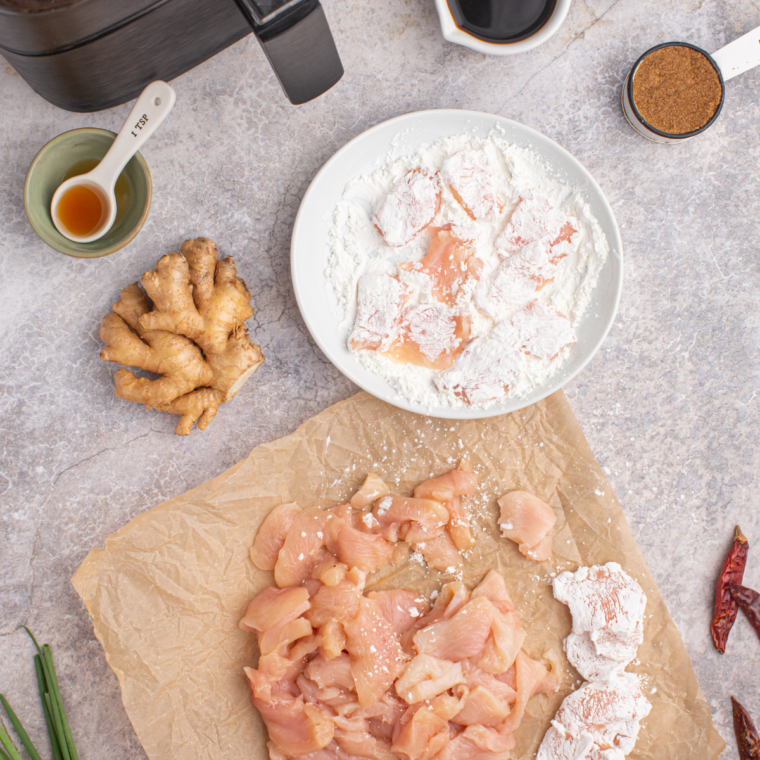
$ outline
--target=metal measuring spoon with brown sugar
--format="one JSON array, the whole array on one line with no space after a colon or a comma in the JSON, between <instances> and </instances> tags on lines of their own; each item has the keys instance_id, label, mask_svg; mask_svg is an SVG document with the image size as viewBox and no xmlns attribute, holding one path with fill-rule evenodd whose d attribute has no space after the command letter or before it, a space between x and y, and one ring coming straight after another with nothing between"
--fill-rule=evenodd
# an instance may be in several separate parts
<instances>
[{"instance_id":1,"label":"metal measuring spoon with brown sugar","mask_svg":"<svg viewBox=\"0 0 760 760\"><path fill-rule=\"evenodd\" d=\"M725 99L725 82L738 75L760 64L760 26L732 42L711 55L697 46L684 42L668 42L649 49L634 64L623 86L622 99L624 114L633 128L648 139L661 143L675 143L699 134L711 126L720 115Z\"/></svg>"}]
</instances>

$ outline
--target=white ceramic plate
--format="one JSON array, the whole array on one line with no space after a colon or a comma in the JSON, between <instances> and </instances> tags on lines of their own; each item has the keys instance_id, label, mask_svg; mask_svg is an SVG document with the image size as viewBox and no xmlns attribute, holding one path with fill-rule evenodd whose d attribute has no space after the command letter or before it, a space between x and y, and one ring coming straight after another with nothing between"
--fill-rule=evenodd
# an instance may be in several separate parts
<instances>
[{"instance_id":1,"label":"white ceramic plate","mask_svg":"<svg viewBox=\"0 0 760 760\"><path fill-rule=\"evenodd\" d=\"M448 419L470 419L496 416L526 407L553 393L581 371L600 347L614 320L621 294L623 269L621 239L611 207L588 171L569 153L539 132L506 118L478 112L458 110L433 110L406 114L381 123L356 137L332 156L314 178L303 199L295 221L291 245L291 274L300 311L313 338L332 363L354 383L379 398L401 408L421 414ZM341 327L330 285L325 276L330 254L328 235L335 209L349 180L372 173L389 159L394 160L424 144L431 144L441 138L467 132L485 139L496 124L504 129L504 140L537 152L549 165L556 177L582 193L608 240L611 253L603 267L590 304L576 329L577 343L568 350L569 354L557 372L526 396L504 399L503 403L488 409L472 409L468 407L428 406L410 401L399 394L387 381L363 366L346 346L346 329ZM395 147L401 141L407 150ZM403 130L403 139L394 141Z\"/></svg>"}]
</instances>

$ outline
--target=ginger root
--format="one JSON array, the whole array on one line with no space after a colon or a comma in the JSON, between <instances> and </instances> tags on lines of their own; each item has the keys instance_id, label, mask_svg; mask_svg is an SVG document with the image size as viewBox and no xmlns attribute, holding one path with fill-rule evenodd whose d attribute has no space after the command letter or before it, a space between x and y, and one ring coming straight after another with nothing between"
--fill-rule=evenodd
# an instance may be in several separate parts
<instances>
[{"instance_id":1,"label":"ginger root","mask_svg":"<svg viewBox=\"0 0 760 760\"><path fill-rule=\"evenodd\" d=\"M163 256L157 263L156 270L145 273L140 281L145 293L136 282L122 289L120 299L102 321L99 335L106 346L101 352L102 359L160 375L157 379L138 377L123 367L115 372L115 392L119 398L144 404L148 408L181 415L174 433L188 436L196 421L200 430L205 430L221 403L230 400L264 360L260 348L248 338L245 321L255 313L250 304L251 295L242 279L238 277L233 258L218 259L218 247L206 237L183 242L180 251Z\"/></svg>"}]
</instances>

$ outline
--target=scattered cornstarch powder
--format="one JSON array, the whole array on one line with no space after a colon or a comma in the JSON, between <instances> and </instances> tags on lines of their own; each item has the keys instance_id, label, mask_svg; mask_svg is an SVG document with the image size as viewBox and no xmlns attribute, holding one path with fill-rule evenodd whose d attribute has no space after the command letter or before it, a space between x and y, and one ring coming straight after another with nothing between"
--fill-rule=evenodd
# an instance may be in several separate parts
<instances>
[{"instance_id":1,"label":"scattered cornstarch powder","mask_svg":"<svg viewBox=\"0 0 760 760\"><path fill-rule=\"evenodd\" d=\"M647 55L635 71L633 82L633 100L641 116L655 129L672 134L685 134L699 129L709 122L719 108L722 94L722 87L718 73L705 55L698 51L682 45L663 47Z\"/></svg>"}]
</instances>

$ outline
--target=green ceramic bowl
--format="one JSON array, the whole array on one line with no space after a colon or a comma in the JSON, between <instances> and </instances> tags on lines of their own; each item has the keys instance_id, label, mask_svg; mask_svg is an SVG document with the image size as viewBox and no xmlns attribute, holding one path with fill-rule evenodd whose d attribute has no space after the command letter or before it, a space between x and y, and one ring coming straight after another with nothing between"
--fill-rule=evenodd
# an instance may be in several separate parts
<instances>
[{"instance_id":1,"label":"green ceramic bowl","mask_svg":"<svg viewBox=\"0 0 760 760\"><path fill-rule=\"evenodd\" d=\"M117 186L117 195L129 200L120 204L115 223L103 237L90 243L77 243L63 236L54 225L50 212L51 202L55 191L68 175L72 167L87 162L101 161L117 135L111 131L93 128L83 128L62 133L46 144L35 157L27 173L24 188L24 204L27 217L33 229L44 242L56 250L69 256L85 258L97 258L113 253L130 243L143 226L147 217L152 197L152 180L147 164L139 152L130 160L123 171Z\"/></svg>"}]
</instances>

